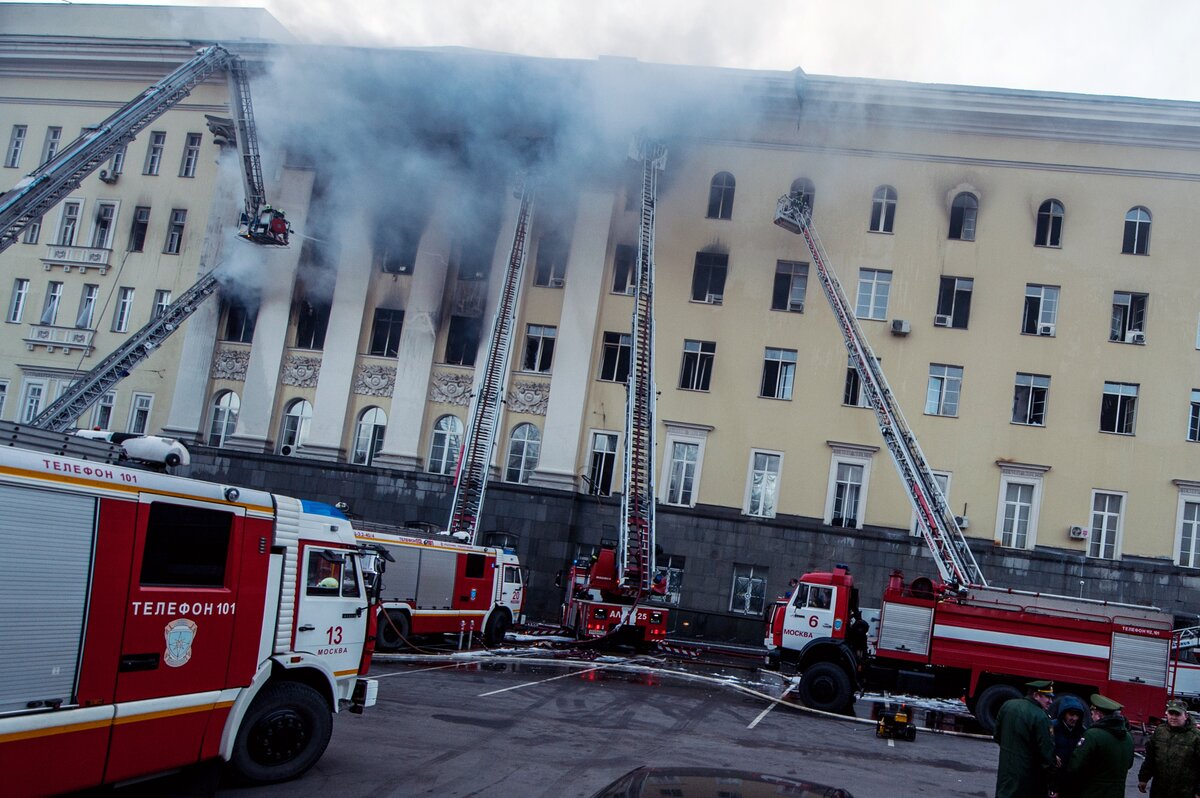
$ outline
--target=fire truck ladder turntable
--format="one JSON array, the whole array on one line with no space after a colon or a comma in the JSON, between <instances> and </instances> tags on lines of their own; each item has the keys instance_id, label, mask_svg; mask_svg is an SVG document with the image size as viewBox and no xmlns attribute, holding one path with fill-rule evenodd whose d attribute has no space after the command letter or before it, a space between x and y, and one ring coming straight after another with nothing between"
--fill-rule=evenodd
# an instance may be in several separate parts
<instances>
[{"instance_id":1,"label":"fire truck ladder turntable","mask_svg":"<svg viewBox=\"0 0 1200 798\"><path fill-rule=\"evenodd\" d=\"M775 224L791 232L802 235L812 256L823 290L841 330L846 348L875 414L879 428L917 518L920 531L934 557L941 579L954 590L961 591L971 587L987 587L987 583L954 517L918 443L903 415L836 275L829 266L826 254L812 223L811 210L800 193L794 192L780 198L776 209Z\"/></svg>"},{"instance_id":2,"label":"fire truck ladder turntable","mask_svg":"<svg viewBox=\"0 0 1200 798\"><path fill-rule=\"evenodd\" d=\"M622 534L619 539L618 559L620 566L618 583L623 590L639 599L650 595L655 574L655 541L656 503L654 477L656 388L654 380L654 228L658 173L665 167L666 149L662 144L646 140L639 142L637 156L643 167L638 257L636 263L634 305L632 320L631 364L628 378L625 435L627 443L627 454L624 465L624 490L622 496Z\"/></svg>"},{"instance_id":3,"label":"fire truck ladder turntable","mask_svg":"<svg viewBox=\"0 0 1200 798\"><path fill-rule=\"evenodd\" d=\"M520 205L511 252L501 288L485 361L474 393L469 421L465 434L447 531L450 535L464 534L467 543L475 544L502 400L527 249L527 235L534 204L533 188L528 177L517 191Z\"/></svg>"}]
</instances>

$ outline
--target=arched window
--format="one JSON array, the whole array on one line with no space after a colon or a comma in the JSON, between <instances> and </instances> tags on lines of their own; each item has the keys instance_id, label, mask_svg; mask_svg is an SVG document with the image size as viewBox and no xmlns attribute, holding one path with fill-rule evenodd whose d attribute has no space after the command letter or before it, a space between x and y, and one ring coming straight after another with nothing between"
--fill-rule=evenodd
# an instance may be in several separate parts
<instances>
[{"instance_id":1,"label":"arched window","mask_svg":"<svg viewBox=\"0 0 1200 798\"><path fill-rule=\"evenodd\" d=\"M299 399L291 402L287 407L282 423L279 441L279 453L289 455L306 442L312 415L312 406L307 400Z\"/></svg>"},{"instance_id":2,"label":"arched window","mask_svg":"<svg viewBox=\"0 0 1200 798\"><path fill-rule=\"evenodd\" d=\"M731 218L735 189L735 180L732 174L725 172L719 172L711 180L707 217L710 218L727 220Z\"/></svg>"},{"instance_id":3,"label":"arched window","mask_svg":"<svg viewBox=\"0 0 1200 798\"><path fill-rule=\"evenodd\" d=\"M1061 238L1064 215L1064 206L1057 200L1049 199L1042 203L1038 212L1034 246L1053 247L1061 247Z\"/></svg>"},{"instance_id":4,"label":"arched window","mask_svg":"<svg viewBox=\"0 0 1200 798\"><path fill-rule=\"evenodd\" d=\"M1128 211L1125 218L1123 250L1124 254L1147 255L1151 224L1151 216L1149 210L1141 206L1136 206Z\"/></svg>"},{"instance_id":5,"label":"arched window","mask_svg":"<svg viewBox=\"0 0 1200 798\"><path fill-rule=\"evenodd\" d=\"M223 447L228 437L232 435L236 427L237 419L240 408L240 399L237 393L228 390L219 392L214 396L211 408L208 442L210 446Z\"/></svg>"},{"instance_id":6,"label":"arched window","mask_svg":"<svg viewBox=\"0 0 1200 798\"><path fill-rule=\"evenodd\" d=\"M536 426L530 423L524 423L515 427L510 438L505 476L507 482L527 483L538 463L540 452L540 434Z\"/></svg>"},{"instance_id":7,"label":"arched window","mask_svg":"<svg viewBox=\"0 0 1200 798\"><path fill-rule=\"evenodd\" d=\"M383 444L387 421L387 417L383 410L377 407L369 407L360 414L358 419L352 451L352 463L357 464L370 465Z\"/></svg>"},{"instance_id":8,"label":"arched window","mask_svg":"<svg viewBox=\"0 0 1200 798\"><path fill-rule=\"evenodd\" d=\"M790 193L798 193L802 195L805 205L811 213L814 207L815 199L815 186L812 180L802 177L794 180L791 185L790 189Z\"/></svg>"},{"instance_id":9,"label":"arched window","mask_svg":"<svg viewBox=\"0 0 1200 798\"><path fill-rule=\"evenodd\" d=\"M969 241L975 241L978 206L978 200L974 195L968 192L960 192L952 201L949 235L950 239Z\"/></svg>"},{"instance_id":10,"label":"arched window","mask_svg":"<svg viewBox=\"0 0 1200 798\"><path fill-rule=\"evenodd\" d=\"M872 208L869 231L892 234L898 196L896 191L892 186L884 185L878 187L873 193Z\"/></svg>"},{"instance_id":11,"label":"arched window","mask_svg":"<svg viewBox=\"0 0 1200 798\"><path fill-rule=\"evenodd\" d=\"M452 474L457 466L459 451L462 444L463 426L461 421L453 415L445 415L438 418L435 422L431 439L428 466L428 472L443 474Z\"/></svg>"}]
</instances>

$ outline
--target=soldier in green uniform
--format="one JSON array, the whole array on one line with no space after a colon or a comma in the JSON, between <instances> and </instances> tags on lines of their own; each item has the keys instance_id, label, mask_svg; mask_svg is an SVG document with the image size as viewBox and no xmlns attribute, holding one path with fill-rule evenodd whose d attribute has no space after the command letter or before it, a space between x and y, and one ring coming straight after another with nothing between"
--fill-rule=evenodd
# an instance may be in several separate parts
<instances>
[{"instance_id":1,"label":"soldier in green uniform","mask_svg":"<svg viewBox=\"0 0 1200 798\"><path fill-rule=\"evenodd\" d=\"M1166 705L1166 722L1159 725L1146 744L1146 755L1138 774L1138 789L1145 794L1148 784L1151 798L1195 798L1200 795L1200 733L1188 715L1186 706L1182 701L1172 700Z\"/></svg>"},{"instance_id":2,"label":"soldier in green uniform","mask_svg":"<svg viewBox=\"0 0 1200 798\"><path fill-rule=\"evenodd\" d=\"M1123 705L1099 694L1093 694L1090 698L1091 726L1085 733L1081 744L1075 749L1068 766L1068 773L1079 787L1079 798L1124 798L1126 775L1134 760L1134 744L1125 718L1118 714Z\"/></svg>"},{"instance_id":3,"label":"soldier in green uniform","mask_svg":"<svg viewBox=\"0 0 1200 798\"><path fill-rule=\"evenodd\" d=\"M1053 682L1039 680L1026 683L1027 692L1025 697L1011 699L1003 704L998 712L993 738L1000 746L1000 753L996 787L996 798L1040 798L1047 794L1049 775L1054 764L1054 744L1050 732L1050 720L1047 710L1053 699Z\"/></svg>"}]
</instances>

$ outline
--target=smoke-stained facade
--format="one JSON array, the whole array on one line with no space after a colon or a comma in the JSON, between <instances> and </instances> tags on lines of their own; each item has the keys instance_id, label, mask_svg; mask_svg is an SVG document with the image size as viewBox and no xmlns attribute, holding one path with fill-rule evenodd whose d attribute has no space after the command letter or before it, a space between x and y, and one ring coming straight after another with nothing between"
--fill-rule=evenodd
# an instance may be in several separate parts
<instances>
[{"instance_id":1,"label":"smoke-stained facade","mask_svg":"<svg viewBox=\"0 0 1200 798\"><path fill-rule=\"evenodd\" d=\"M155 291L183 292L204 261L231 274L225 290L118 390L108 427L130 427L135 395L153 393L144 426L191 441L221 469L316 475L292 492L349 496L338 480L377 486L358 500L379 521L441 520L514 229L516 180L534 180L538 196L494 467L497 502L484 526L506 527L526 540L542 608L553 610L552 573L604 537L620 481L633 262L637 243L637 173L626 155L633 135L660 137L669 151L656 211L659 542L681 616L720 633L751 629L770 598L800 571L846 562L859 571L869 601L892 566L928 571L908 508L801 239L772 225L776 198L793 189L808 193L823 243L905 413L994 584L1128 601L1154 600L1183 617L1193 612L1200 534L1200 285L1191 270L1197 232L1190 216L1200 170L1200 106L1190 103L882 82L785 73L656 66L623 59L557 61L452 50L407 51L255 44L243 47L258 69L252 85L271 202L285 209L296 231L290 248L265 250L233 238L240 188L236 158L215 146L201 115L225 111L226 86L213 80L163 118L162 168L147 173L155 143L149 130L129 146L120 183L90 177L71 201L90 225L115 201L110 238L87 239L110 270L97 276L55 256L48 237L62 234L61 206L44 223L41 244L17 244L0 257L7 324L0 339L7 398L0 417L19 421L42 371L67 381L150 318ZM178 31L155 41L0 36L4 138L24 126L24 156L0 176L6 186L31 170L52 126L71 132L151 83L191 53ZM46 335L88 334L93 346L81 361L36 342ZM169 253L170 214L187 209L181 252ZM110 320L125 288L133 291L126 330ZM203 138L193 177L183 170L194 132ZM139 251L137 209L150 208L150 233ZM555 510L540 517L519 510L519 496ZM83 318L90 284L106 313ZM57 290L58 318L43 318Z\"/></svg>"}]
</instances>

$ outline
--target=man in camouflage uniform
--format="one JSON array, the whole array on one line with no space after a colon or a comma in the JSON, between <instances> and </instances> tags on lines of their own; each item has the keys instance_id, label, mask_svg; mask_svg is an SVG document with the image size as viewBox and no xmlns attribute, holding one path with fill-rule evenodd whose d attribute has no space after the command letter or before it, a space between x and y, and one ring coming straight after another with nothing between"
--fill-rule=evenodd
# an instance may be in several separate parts
<instances>
[{"instance_id":1,"label":"man in camouflage uniform","mask_svg":"<svg viewBox=\"0 0 1200 798\"><path fill-rule=\"evenodd\" d=\"M1049 773L1054 764L1054 744L1050 732L1050 719L1046 711L1053 699L1053 682L1039 680L1027 683L1026 697L1012 699L1004 703L997 714L993 739L1001 746L996 786L996 798L1040 798L1047 794Z\"/></svg>"},{"instance_id":2,"label":"man in camouflage uniform","mask_svg":"<svg viewBox=\"0 0 1200 798\"><path fill-rule=\"evenodd\" d=\"M1085 733L1081 744L1075 749L1068 767L1069 777L1079 785L1079 798L1124 798L1126 774L1134 760L1134 744L1125 718L1119 714L1122 705L1100 694L1093 694L1090 698L1091 726Z\"/></svg>"},{"instance_id":3,"label":"man in camouflage uniform","mask_svg":"<svg viewBox=\"0 0 1200 798\"><path fill-rule=\"evenodd\" d=\"M1200 733L1188 715L1186 705L1181 701L1174 700L1167 703L1166 722L1159 725L1146 744L1146 755L1138 775L1138 789L1145 794L1149 782L1151 798L1197 798L1200 794Z\"/></svg>"}]
</instances>

